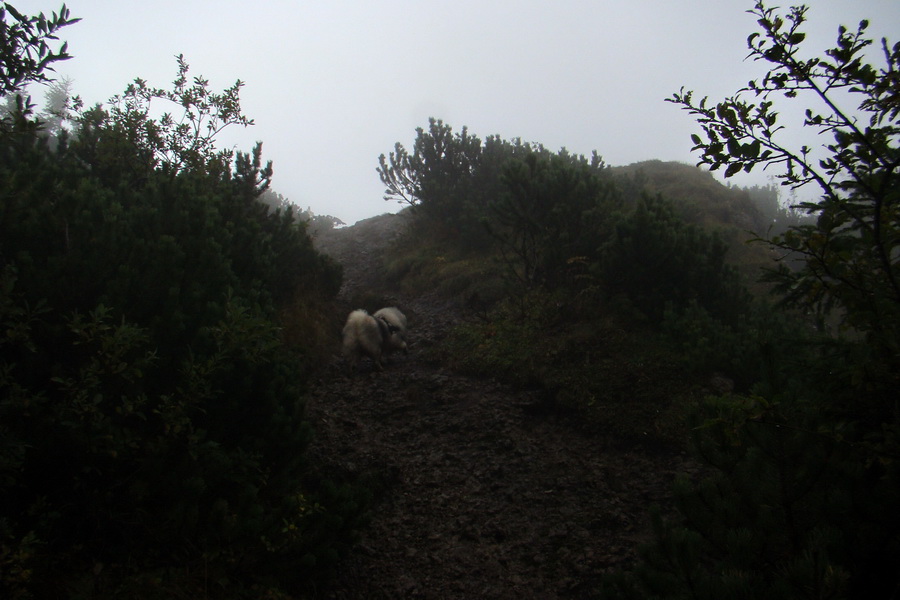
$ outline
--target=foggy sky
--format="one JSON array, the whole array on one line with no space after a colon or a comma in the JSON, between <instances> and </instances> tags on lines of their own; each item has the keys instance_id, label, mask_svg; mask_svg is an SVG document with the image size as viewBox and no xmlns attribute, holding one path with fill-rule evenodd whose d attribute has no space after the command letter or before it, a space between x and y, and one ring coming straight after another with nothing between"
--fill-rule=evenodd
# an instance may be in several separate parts
<instances>
[{"instance_id":1,"label":"foggy sky","mask_svg":"<svg viewBox=\"0 0 900 600\"><path fill-rule=\"evenodd\" d=\"M246 83L241 94L243 112L257 123L248 129L231 128L219 136L219 145L249 152L256 141L262 141L264 158L274 161L273 189L316 214L331 214L349 223L402 207L383 200L383 187L377 175L378 155L390 153L397 141L411 148L417 127L427 127L429 116L441 119L458 131L464 126L483 139L492 133L589 155L595 149L612 166L653 159L696 163L689 136L700 129L686 112L663 100L683 86L718 101L766 72L763 64L745 60L747 36L757 30L750 0L554 0L423 0L339 1L259 0L255 2L192 0L71 0L65 4L81 22L61 30L74 59L57 65L57 74L74 80L74 91L89 105L106 101L139 76L155 87L170 87L178 71L174 56L183 53L193 76L203 75L218 92L240 79ZM839 23L854 29L862 17L871 19L870 35L900 40L900 0L808 0L807 52L818 54L834 41ZM12 0L12 5L26 14L57 11L61 2ZM768 182L766 172L731 180L740 185ZM38 105L43 104L42 89L31 90Z\"/></svg>"}]
</instances>

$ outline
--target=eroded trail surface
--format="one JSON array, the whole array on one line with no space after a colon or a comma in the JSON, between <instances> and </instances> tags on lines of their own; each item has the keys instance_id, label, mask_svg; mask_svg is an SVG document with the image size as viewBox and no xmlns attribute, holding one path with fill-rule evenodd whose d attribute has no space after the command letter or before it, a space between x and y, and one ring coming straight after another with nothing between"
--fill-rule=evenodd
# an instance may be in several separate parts
<instances>
[{"instance_id":1,"label":"eroded trail surface","mask_svg":"<svg viewBox=\"0 0 900 600\"><path fill-rule=\"evenodd\" d=\"M410 598L459 599L490 598L540 599L596 597L598 579L603 572L628 565L635 557L638 544L648 537L647 507L652 503L668 505L673 474L688 468L683 457L625 445L587 431L575 418L552 409L539 392L521 391L489 379L477 379L455 373L425 356L423 349L436 344L465 315L451 303L433 296L405 297L398 295L389 298L410 317L410 355L394 358L382 372L373 372L365 362L361 371L350 375L340 360L337 339L333 364L314 392L307 411L318 433L311 449L314 461L338 473L374 475L385 484L376 501L370 526L362 533L362 541L344 562L333 586L320 597L342 599ZM386 215L319 237L320 248L345 264L344 299L378 283L382 249L398 232L404 218Z\"/></svg>"}]
</instances>

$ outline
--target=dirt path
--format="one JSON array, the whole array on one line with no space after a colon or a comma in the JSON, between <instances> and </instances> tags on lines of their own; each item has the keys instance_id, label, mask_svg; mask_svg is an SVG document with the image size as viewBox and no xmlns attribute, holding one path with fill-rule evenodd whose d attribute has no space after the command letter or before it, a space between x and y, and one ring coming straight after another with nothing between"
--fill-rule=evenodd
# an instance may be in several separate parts
<instances>
[{"instance_id":1,"label":"dirt path","mask_svg":"<svg viewBox=\"0 0 900 600\"><path fill-rule=\"evenodd\" d=\"M603 572L629 565L648 530L647 507L653 503L668 505L673 474L686 468L684 458L621 445L589 433L571 416L554 411L539 392L518 391L491 380L476 379L452 372L424 357L421 349L436 344L461 317L453 305L437 297L391 298L410 317L410 356L396 358L383 372L365 371L349 376L338 358L315 390L308 411L318 433L311 451L316 462L338 473L374 476L385 484L375 506L370 527L362 533L362 541L342 565L334 587L321 593L322 598L350 599L401 598L491 598L540 599L596 597L597 581ZM387 215L323 236L319 246L345 265L345 286L341 295L347 297L378 281L382 247L400 230L401 218Z\"/></svg>"}]
</instances>

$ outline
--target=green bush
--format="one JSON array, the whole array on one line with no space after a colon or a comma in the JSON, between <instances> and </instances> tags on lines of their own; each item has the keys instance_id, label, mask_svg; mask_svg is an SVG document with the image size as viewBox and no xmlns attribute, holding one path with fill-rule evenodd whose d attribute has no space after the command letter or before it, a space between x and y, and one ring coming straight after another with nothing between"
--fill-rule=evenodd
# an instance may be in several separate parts
<instances>
[{"instance_id":1,"label":"green bush","mask_svg":"<svg viewBox=\"0 0 900 600\"><path fill-rule=\"evenodd\" d=\"M892 460L880 465L867 464L868 451L851 441L855 434L848 424L825 429L814 405L776 404L757 397L711 398L692 416L696 450L713 471L697 482L681 477L674 488L682 522L654 518L656 541L644 549L643 560L634 573L617 581L623 597L646 598L817 598L882 597L894 591L898 545L896 534L900 525L894 508L900 500L897 469ZM618 597L608 590L607 597Z\"/></svg>"},{"instance_id":2,"label":"green bush","mask_svg":"<svg viewBox=\"0 0 900 600\"><path fill-rule=\"evenodd\" d=\"M657 334L647 329L636 333L634 325L593 303L589 312L583 312L563 294L549 294L543 291L535 291L525 295L506 298L478 320L456 327L443 347L449 363L466 372L498 379L519 386L540 390L548 408L577 413L585 426L602 433L615 442L661 444L680 447L685 441L684 420L678 413L690 396L693 377Z\"/></svg>"},{"instance_id":3,"label":"green bush","mask_svg":"<svg viewBox=\"0 0 900 600\"><path fill-rule=\"evenodd\" d=\"M681 311L695 303L714 318L731 325L741 321L749 307L749 294L741 285L735 270L725 262L726 246L715 234L711 234L696 226L687 224L677 216L671 203L662 198L643 195L631 213L616 222L615 232L605 248L602 261L597 268L598 276L611 296L622 295L657 327L661 323L668 307Z\"/></svg>"},{"instance_id":4,"label":"green bush","mask_svg":"<svg viewBox=\"0 0 900 600\"><path fill-rule=\"evenodd\" d=\"M590 162L583 157L570 155L563 150L554 156L538 148L520 158L508 161L501 174L502 191L490 202L490 213L485 222L497 245L507 268L507 275L517 288L527 290L537 286L553 289L565 288L576 290L585 285L585 266L595 262L600 248L609 237L615 213L622 203L620 194L610 178L605 175L605 165L596 153Z\"/></svg>"},{"instance_id":5,"label":"green bush","mask_svg":"<svg viewBox=\"0 0 900 600\"><path fill-rule=\"evenodd\" d=\"M801 58L807 7L793 7L783 14L759 0L752 11L762 29L748 38L749 57L768 64L766 75L719 103L695 102L691 92L677 92L671 100L696 116L703 134L691 136L702 163L731 175L762 165L783 169L776 177L789 186L817 185L822 193L818 201L798 205L816 219L795 225L769 240L771 247L794 258L790 266L782 263L769 275L784 303L816 317L822 334L791 337L759 336L762 377L752 385L753 395L709 399L695 414L694 449L710 470L697 480L680 479L676 489L680 518L656 521L656 536L634 574L619 576L615 590L633 598L888 598L900 590L900 485L897 389L900 289L897 282L897 193L900 183L895 166L898 134L895 73L900 65L900 45L882 41L884 65L869 64L867 20L854 29L839 27L836 43L819 57ZM815 97L798 126L826 133L822 151L784 147L776 99L786 103L805 98L808 91ZM841 324L839 331L825 333L825 317ZM857 98L857 107L840 108Z\"/></svg>"},{"instance_id":6,"label":"green bush","mask_svg":"<svg viewBox=\"0 0 900 600\"><path fill-rule=\"evenodd\" d=\"M340 268L315 252L302 224L297 225L289 211L271 213L257 198L271 179L271 165L262 166L260 145L250 154L217 153L211 143L184 146L176 126L163 118L152 127L145 112L129 112L127 103L109 113L97 107L81 114L72 136L50 146L25 111L0 136L0 478L0 593L6 597L165 597L173 595L250 596L261 590L299 590L327 572L358 527L366 498L359 488L334 485L309 475L303 454L312 432L303 417L303 395L319 349L297 315L317 322L340 285ZM186 65L182 62L177 92L194 118L234 116L237 86L221 97L185 87ZM139 85L128 89L136 101L174 97Z\"/></svg>"}]
</instances>

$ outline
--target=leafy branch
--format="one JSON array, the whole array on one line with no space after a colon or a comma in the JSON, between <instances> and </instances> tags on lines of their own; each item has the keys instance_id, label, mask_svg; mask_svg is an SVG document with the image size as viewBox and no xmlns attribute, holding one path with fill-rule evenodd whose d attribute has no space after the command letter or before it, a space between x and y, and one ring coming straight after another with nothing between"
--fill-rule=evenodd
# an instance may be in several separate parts
<instances>
[{"instance_id":1,"label":"leafy branch","mask_svg":"<svg viewBox=\"0 0 900 600\"><path fill-rule=\"evenodd\" d=\"M379 166L377 170L382 181L386 188L384 195L385 201L392 200L415 207L420 201L421 195L421 181L422 162L420 157L415 154L411 155L398 141L393 152L390 152L387 158L383 153L379 157Z\"/></svg>"},{"instance_id":2,"label":"leafy branch","mask_svg":"<svg viewBox=\"0 0 900 600\"><path fill-rule=\"evenodd\" d=\"M58 41L57 33L61 28L80 21L78 18L72 18L64 3L58 13L53 12L49 18L42 13L36 16L25 16L8 3L0 3L0 96L17 91L30 82L45 82L50 81L44 71L53 71L52 64L71 58L67 51L67 43L63 42L56 52L52 50L48 41ZM8 23L7 16L12 17Z\"/></svg>"},{"instance_id":3,"label":"leafy branch","mask_svg":"<svg viewBox=\"0 0 900 600\"><path fill-rule=\"evenodd\" d=\"M138 78L128 85L123 94L111 98L110 116L115 124L134 134L134 141L140 148L149 152L160 166L173 172L189 169L197 169L214 162L221 164L229 163L234 156L230 149L216 150L214 140L219 133L230 125L250 126L255 122L242 114L239 93L244 84L240 79L220 93L209 90L209 81L201 76L188 81L189 66L182 55L177 55L178 75L171 90L149 86L145 80ZM166 112L156 119L151 114L151 105L154 100L162 100L176 106L181 114Z\"/></svg>"},{"instance_id":4,"label":"leafy branch","mask_svg":"<svg viewBox=\"0 0 900 600\"><path fill-rule=\"evenodd\" d=\"M865 36L869 23L863 19L854 31L840 26L834 47L826 50L821 58L803 58L800 50L806 37L802 30L808 7L794 6L783 16L759 0L751 12L762 29L748 37L749 58L766 63L771 67L762 79L751 81L734 95L713 105L705 97L696 103L693 93L682 89L667 99L696 117L703 135L692 134L693 150L700 152L699 164L714 170L724 167L726 178L761 165L778 167L781 184L795 189L814 182L823 194L817 202L802 202L795 207L818 216L817 224L797 227L768 241L775 247L802 256L806 268L795 272L782 265L771 276L788 301L819 310L842 309L848 322L859 331L874 334L890 352L896 353L900 306L900 218L897 192L900 187L900 120L900 43L890 46L885 38L881 42L884 65L876 67L867 62L866 51L873 41ZM795 150L777 138L784 128L774 107L779 97L791 102L801 97L815 99L817 108L807 108L801 125L834 140L821 146L825 157L817 160L808 145ZM853 111L841 107L841 102L860 98Z\"/></svg>"},{"instance_id":5,"label":"leafy branch","mask_svg":"<svg viewBox=\"0 0 900 600\"><path fill-rule=\"evenodd\" d=\"M416 130L417 134L412 153L398 143L388 157L380 154L378 173L386 187L384 199L439 211L452 201L455 189L461 181L472 175L479 163L482 152L481 139L470 134L465 126L459 133L454 135L451 127L438 119L430 118L427 132L421 127Z\"/></svg>"}]
</instances>

